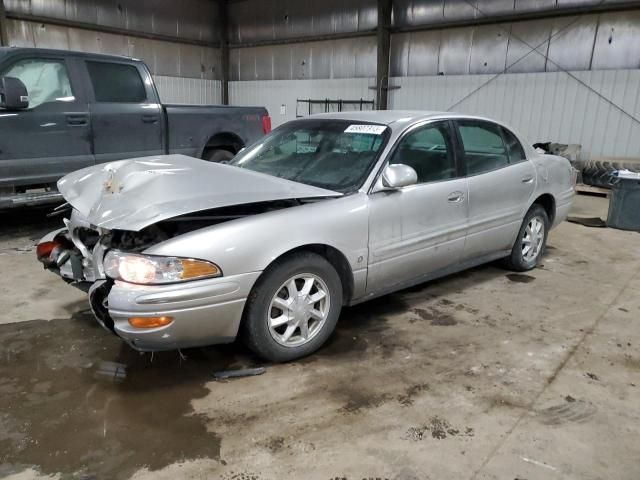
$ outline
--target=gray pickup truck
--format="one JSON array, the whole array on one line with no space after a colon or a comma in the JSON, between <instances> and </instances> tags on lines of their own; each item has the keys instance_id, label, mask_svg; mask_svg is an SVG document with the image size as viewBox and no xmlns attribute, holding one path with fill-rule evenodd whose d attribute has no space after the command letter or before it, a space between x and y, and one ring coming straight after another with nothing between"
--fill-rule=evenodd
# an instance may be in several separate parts
<instances>
[{"instance_id":1,"label":"gray pickup truck","mask_svg":"<svg viewBox=\"0 0 640 480\"><path fill-rule=\"evenodd\" d=\"M66 51L25 48L0 48L0 209L58 201L62 198L56 189L56 181L67 173L92 165L125 158L178 153L216 162L228 160L243 147L255 141L272 129L268 112L261 107L162 105L152 77L145 63L131 58Z\"/></svg>"}]
</instances>

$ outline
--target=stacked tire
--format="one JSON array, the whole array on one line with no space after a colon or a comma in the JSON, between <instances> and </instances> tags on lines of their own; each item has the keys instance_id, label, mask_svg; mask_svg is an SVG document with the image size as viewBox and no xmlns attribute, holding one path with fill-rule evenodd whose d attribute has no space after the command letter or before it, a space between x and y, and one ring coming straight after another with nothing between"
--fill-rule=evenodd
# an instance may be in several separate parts
<instances>
[{"instance_id":1,"label":"stacked tire","mask_svg":"<svg viewBox=\"0 0 640 480\"><path fill-rule=\"evenodd\" d=\"M626 169L633 172L640 172L640 160L634 161L610 161L595 160L584 162L582 173L582 183L589 185L604 188L610 188L618 180L612 175L614 171Z\"/></svg>"}]
</instances>

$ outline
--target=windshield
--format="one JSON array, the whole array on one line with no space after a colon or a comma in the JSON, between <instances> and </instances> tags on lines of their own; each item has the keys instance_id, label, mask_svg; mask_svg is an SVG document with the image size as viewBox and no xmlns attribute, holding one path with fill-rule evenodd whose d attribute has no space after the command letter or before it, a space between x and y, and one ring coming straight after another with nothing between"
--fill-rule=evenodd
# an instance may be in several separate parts
<instances>
[{"instance_id":1,"label":"windshield","mask_svg":"<svg viewBox=\"0 0 640 480\"><path fill-rule=\"evenodd\" d=\"M373 167L389 136L388 128L383 125L369 123L340 120L305 120L290 122L280 127L251 147L237 155L230 163L237 166L317 187L345 193L353 192L360 187Z\"/></svg>"}]
</instances>

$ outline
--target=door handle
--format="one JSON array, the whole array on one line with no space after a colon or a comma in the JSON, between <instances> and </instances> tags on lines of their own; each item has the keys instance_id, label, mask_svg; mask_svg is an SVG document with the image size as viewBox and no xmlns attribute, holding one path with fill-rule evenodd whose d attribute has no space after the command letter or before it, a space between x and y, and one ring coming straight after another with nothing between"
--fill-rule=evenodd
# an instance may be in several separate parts
<instances>
[{"instance_id":1,"label":"door handle","mask_svg":"<svg viewBox=\"0 0 640 480\"><path fill-rule=\"evenodd\" d=\"M533 176L530 175L526 175L522 177L521 182L524 183L532 183L533 181Z\"/></svg>"},{"instance_id":2,"label":"door handle","mask_svg":"<svg viewBox=\"0 0 640 480\"><path fill-rule=\"evenodd\" d=\"M459 203L463 201L464 200L464 196L463 192L457 191L453 192L448 195L447 200L452 203Z\"/></svg>"},{"instance_id":3,"label":"door handle","mask_svg":"<svg viewBox=\"0 0 640 480\"><path fill-rule=\"evenodd\" d=\"M70 115L66 115L66 120L68 125L73 126L84 126L88 125L88 115L82 114L68 114Z\"/></svg>"},{"instance_id":4,"label":"door handle","mask_svg":"<svg viewBox=\"0 0 640 480\"><path fill-rule=\"evenodd\" d=\"M157 123L158 121L158 116L156 115L143 115L142 118L142 122L147 123Z\"/></svg>"}]
</instances>

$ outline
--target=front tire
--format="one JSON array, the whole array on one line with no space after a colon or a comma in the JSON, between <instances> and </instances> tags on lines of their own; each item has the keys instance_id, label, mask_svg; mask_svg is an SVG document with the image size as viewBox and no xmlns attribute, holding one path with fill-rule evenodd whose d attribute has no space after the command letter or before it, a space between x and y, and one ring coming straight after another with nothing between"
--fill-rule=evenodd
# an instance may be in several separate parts
<instances>
[{"instance_id":1,"label":"front tire","mask_svg":"<svg viewBox=\"0 0 640 480\"><path fill-rule=\"evenodd\" d=\"M264 359L275 362L285 362L306 356L314 352L324 344L335 328L342 307L343 289L340 278L334 267L323 256L310 252L301 252L278 261L264 272L252 290L247 301L243 318L241 335L249 348Z\"/></svg>"},{"instance_id":2,"label":"front tire","mask_svg":"<svg viewBox=\"0 0 640 480\"><path fill-rule=\"evenodd\" d=\"M538 204L534 204L526 214L511 252L510 256L505 259L505 266L509 269L520 272L531 270L537 266L544 253L550 224L548 216L544 208Z\"/></svg>"}]
</instances>

